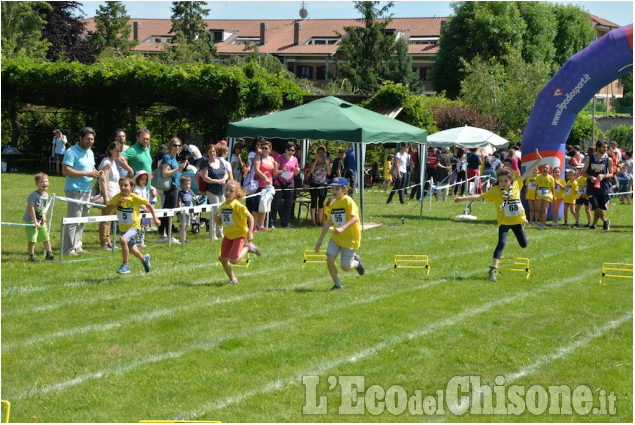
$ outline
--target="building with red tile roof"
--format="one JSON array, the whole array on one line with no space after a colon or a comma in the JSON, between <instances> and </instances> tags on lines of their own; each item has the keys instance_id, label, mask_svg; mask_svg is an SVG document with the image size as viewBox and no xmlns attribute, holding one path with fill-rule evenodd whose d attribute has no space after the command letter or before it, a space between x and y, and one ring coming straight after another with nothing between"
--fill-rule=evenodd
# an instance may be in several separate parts
<instances>
[{"instance_id":1,"label":"building with red tile roof","mask_svg":"<svg viewBox=\"0 0 635 425\"><path fill-rule=\"evenodd\" d=\"M345 55L339 50L340 36L346 34L345 27L362 26L363 22L358 19L273 19L253 20L227 19L223 20L207 19L205 22L214 39L219 61L226 61L233 56L249 54L256 46L259 52L274 55L295 75L314 81L318 85L326 83L330 77L337 75L335 63L346 61ZM386 31L406 40L408 44L408 51L412 58L412 67L419 75L427 94L433 93L430 81L430 73L439 49L438 42L443 26L448 19L447 17L395 18L388 24ZM129 19L132 29L130 38L140 42L133 50L149 55L160 54L170 42L172 35L170 31L172 25L170 19ZM599 37L620 26L593 15L588 15ZM610 93L610 97L622 97L622 88L616 82L599 93ZM88 31L95 31L94 18L85 19Z\"/></svg>"}]
</instances>

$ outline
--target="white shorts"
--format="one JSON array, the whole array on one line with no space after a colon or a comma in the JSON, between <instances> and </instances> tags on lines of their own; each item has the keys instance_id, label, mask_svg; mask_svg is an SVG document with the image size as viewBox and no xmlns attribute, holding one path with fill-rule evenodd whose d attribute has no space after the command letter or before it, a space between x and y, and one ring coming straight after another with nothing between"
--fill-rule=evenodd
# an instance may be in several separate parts
<instances>
[{"instance_id":1,"label":"white shorts","mask_svg":"<svg viewBox=\"0 0 635 425\"><path fill-rule=\"evenodd\" d=\"M343 268L350 268L356 251L354 249L344 248L340 246L332 240L329 240L327 249L326 254L336 258L341 251L340 263Z\"/></svg>"}]
</instances>

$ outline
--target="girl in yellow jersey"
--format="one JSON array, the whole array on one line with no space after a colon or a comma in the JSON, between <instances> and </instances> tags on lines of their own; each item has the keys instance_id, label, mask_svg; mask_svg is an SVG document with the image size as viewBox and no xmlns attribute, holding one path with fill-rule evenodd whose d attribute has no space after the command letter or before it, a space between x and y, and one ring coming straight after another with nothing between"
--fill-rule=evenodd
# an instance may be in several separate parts
<instances>
[{"instance_id":1,"label":"girl in yellow jersey","mask_svg":"<svg viewBox=\"0 0 635 425\"><path fill-rule=\"evenodd\" d=\"M572 169L568 169L566 172L566 181L564 191L564 225L568 225L568 212L570 211L574 218L576 217L575 207L575 203L577 195L577 188L576 171Z\"/></svg>"},{"instance_id":2,"label":"girl in yellow jersey","mask_svg":"<svg viewBox=\"0 0 635 425\"><path fill-rule=\"evenodd\" d=\"M254 219L245 205L239 201L244 197L244 192L241 186L235 179L226 183L224 190L225 202L220 206L220 210L214 218L217 224L223 226L223 230L224 236L222 242L220 255L219 259L229 279L229 284L237 284L238 280L233 271L232 265L243 259L248 252L261 256L260 249L252 243L253 237Z\"/></svg>"},{"instance_id":3,"label":"girl in yellow jersey","mask_svg":"<svg viewBox=\"0 0 635 425\"><path fill-rule=\"evenodd\" d=\"M558 225L558 219L560 208L563 202L564 198L564 190L566 185L566 181L561 176L561 171L560 167L554 167L552 175L553 175L555 185L554 190L554 197L552 207L552 212L553 218L552 223L553 227Z\"/></svg>"},{"instance_id":4,"label":"girl in yellow jersey","mask_svg":"<svg viewBox=\"0 0 635 425\"><path fill-rule=\"evenodd\" d=\"M529 224L537 224L539 217L536 208L536 188L537 188L535 180L539 173L538 168L534 168L532 172L533 174L532 176L527 178L525 182L526 188L525 193L525 197L528 202L529 208Z\"/></svg>"},{"instance_id":5,"label":"girl in yellow jersey","mask_svg":"<svg viewBox=\"0 0 635 425\"><path fill-rule=\"evenodd\" d=\"M576 222L572 227L582 227L580 223L580 210L582 205L584 205L587 218L587 223L584 227L590 227L591 219L591 207L587 193L587 178L583 176L577 177L577 190L576 205L575 214Z\"/></svg>"},{"instance_id":6,"label":"girl in yellow jersey","mask_svg":"<svg viewBox=\"0 0 635 425\"><path fill-rule=\"evenodd\" d=\"M496 281L499 262L506 244L507 236L509 229L513 231L522 249L529 243L523 229L523 224L527 222L520 197L520 193L523 186L523 180L519 177L514 178L513 170L502 167L497 171L497 180L493 187L484 194L477 194L468 196L456 197L453 202L459 202L467 200L477 200L482 199L493 202L497 212L497 219L499 226L499 234L498 243L494 251L493 258L493 264L489 270L488 276L490 280ZM535 170L542 158L536 149L537 159L529 172Z\"/></svg>"},{"instance_id":7,"label":"girl in yellow jersey","mask_svg":"<svg viewBox=\"0 0 635 425\"><path fill-rule=\"evenodd\" d=\"M536 210L540 224L538 229L542 230L546 229L546 222L548 215L548 209L554 197L555 180L551 174L551 169L550 165L546 164L542 166L542 171L535 179L537 189L536 190L536 198L535 202Z\"/></svg>"}]
</instances>

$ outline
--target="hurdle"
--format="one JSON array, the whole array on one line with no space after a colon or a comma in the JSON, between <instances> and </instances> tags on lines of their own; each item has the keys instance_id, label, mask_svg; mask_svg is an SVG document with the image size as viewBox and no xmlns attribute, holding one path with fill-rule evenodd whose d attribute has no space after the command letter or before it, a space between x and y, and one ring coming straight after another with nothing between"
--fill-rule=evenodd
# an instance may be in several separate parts
<instances>
[{"instance_id":1,"label":"hurdle","mask_svg":"<svg viewBox=\"0 0 635 425\"><path fill-rule=\"evenodd\" d=\"M310 263L326 263L326 250L319 250L319 253L317 253L313 250L304 250L303 254L303 258L302 269L303 269L305 264Z\"/></svg>"},{"instance_id":2,"label":"hurdle","mask_svg":"<svg viewBox=\"0 0 635 425\"><path fill-rule=\"evenodd\" d=\"M1 400L1 405L4 406L5 411L4 414L2 422L4 423L8 423L9 422L10 410L10 402L5 400Z\"/></svg>"},{"instance_id":3,"label":"hurdle","mask_svg":"<svg viewBox=\"0 0 635 425\"><path fill-rule=\"evenodd\" d=\"M430 271L429 260L428 255L395 255L394 260L394 264L393 271L398 268L405 269L426 269L427 271L426 275L429 276Z\"/></svg>"},{"instance_id":4,"label":"hurdle","mask_svg":"<svg viewBox=\"0 0 635 425\"><path fill-rule=\"evenodd\" d=\"M599 284L603 286L602 281L605 277L633 279L633 264L623 263L618 263L602 262L602 271L601 278ZM623 274L607 274L607 272L621 273Z\"/></svg>"},{"instance_id":5,"label":"hurdle","mask_svg":"<svg viewBox=\"0 0 635 425\"><path fill-rule=\"evenodd\" d=\"M529 258L515 257L501 257L499 264L498 270L504 270L508 271L526 273L526 279L529 279L530 271ZM514 266L523 266L523 268L517 268Z\"/></svg>"}]
</instances>

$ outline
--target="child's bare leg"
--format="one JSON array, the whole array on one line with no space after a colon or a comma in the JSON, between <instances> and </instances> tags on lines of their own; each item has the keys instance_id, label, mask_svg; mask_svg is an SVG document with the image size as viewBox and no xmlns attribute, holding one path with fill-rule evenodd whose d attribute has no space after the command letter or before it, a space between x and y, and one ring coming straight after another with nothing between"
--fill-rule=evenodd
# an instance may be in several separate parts
<instances>
[{"instance_id":1,"label":"child's bare leg","mask_svg":"<svg viewBox=\"0 0 635 425\"><path fill-rule=\"evenodd\" d=\"M129 261L129 252L128 241L123 235L120 239L120 243L122 251L122 255L123 263L128 263Z\"/></svg>"},{"instance_id":2,"label":"child's bare leg","mask_svg":"<svg viewBox=\"0 0 635 425\"><path fill-rule=\"evenodd\" d=\"M585 209L587 217L587 223L590 224L591 224L592 220L591 213L591 206L586 204Z\"/></svg>"},{"instance_id":3,"label":"child's bare leg","mask_svg":"<svg viewBox=\"0 0 635 425\"><path fill-rule=\"evenodd\" d=\"M132 245L134 246L128 250L137 258L142 261L144 261L144 257L138 249L136 245Z\"/></svg>"},{"instance_id":4,"label":"child's bare leg","mask_svg":"<svg viewBox=\"0 0 635 425\"><path fill-rule=\"evenodd\" d=\"M43 242L43 246L44 248L46 253L48 253L52 252L50 241L45 241Z\"/></svg>"},{"instance_id":5,"label":"child's bare leg","mask_svg":"<svg viewBox=\"0 0 635 425\"><path fill-rule=\"evenodd\" d=\"M249 247L248 246L244 246L240 252L240 253L237 259L234 263L234 264L243 259L249 251Z\"/></svg>"},{"instance_id":6,"label":"child's bare leg","mask_svg":"<svg viewBox=\"0 0 635 425\"><path fill-rule=\"evenodd\" d=\"M28 252L30 256L34 256L35 244L36 243L29 242L28 245Z\"/></svg>"},{"instance_id":7,"label":"child's bare leg","mask_svg":"<svg viewBox=\"0 0 635 425\"><path fill-rule=\"evenodd\" d=\"M220 261L223 268L230 280L235 281L236 281L236 278L231 264L229 259L224 257L220 257Z\"/></svg>"}]
</instances>

